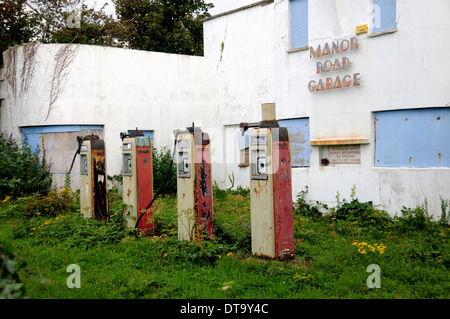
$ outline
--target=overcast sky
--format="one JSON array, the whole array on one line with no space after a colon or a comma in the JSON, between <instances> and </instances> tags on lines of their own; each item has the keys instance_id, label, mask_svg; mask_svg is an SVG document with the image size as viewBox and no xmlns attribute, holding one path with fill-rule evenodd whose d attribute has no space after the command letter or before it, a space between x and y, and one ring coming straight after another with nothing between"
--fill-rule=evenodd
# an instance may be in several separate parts
<instances>
[{"instance_id":1,"label":"overcast sky","mask_svg":"<svg viewBox=\"0 0 450 319\"><path fill-rule=\"evenodd\" d=\"M214 15L247 5L258 1L260 0L204 0L208 3L213 3L215 7L209 11L211 15ZM96 7L98 10L104 3L108 3L108 6L106 7L106 11L111 14L114 13L114 6L111 0L85 0L85 3L90 4L97 4Z\"/></svg>"}]
</instances>

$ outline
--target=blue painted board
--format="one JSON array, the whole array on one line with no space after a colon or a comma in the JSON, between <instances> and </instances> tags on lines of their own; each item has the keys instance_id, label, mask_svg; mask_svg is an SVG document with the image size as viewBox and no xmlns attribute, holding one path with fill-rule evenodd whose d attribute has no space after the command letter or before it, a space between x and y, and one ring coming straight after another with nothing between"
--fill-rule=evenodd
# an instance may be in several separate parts
<instances>
[{"instance_id":1,"label":"blue painted board","mask_svg":"<svg viewBox=\"0 0 450 319\"><path fill-rule=\"evenodd\" d=\"M450 167L450 108L429 108L425 109L415 109L379 112L375 113L376 125L375 166L380 167L415 167L419 168L434 167Z\"/></svg>"},{"instance_id":2,"label":"blue painted board","mask_svg":"<svg viewBox=\"0 0 450 319\"><path fill-rule=\"evenodd\" d=\"M291 37L291 49L295 49L303 47L308 46L308 0L290 0L290 15Z\"/></svg>"},{"instance_id":3,"label":"blue painted board","mask_svg":"<svg viewBox=\"0 0 450 319\"><path fill-rule=\"evenodd\" d=\"M238 136L238 140L239 150L243 150L244 149L249 148L249 138L250 130L246 130L243 136L240 130L237 134Z\"/></svg>"},{"instance_id":4,"label":"blue painted board","mask_svg":"<svg viewBox=\"0 0 450 319\"><path fill-rule=\"evenodd\" d=\"M39 143L40 136L43 134L59 133L68 132L75 132L86 131L90 132L96 130L103 130L103 125L51 125L49 126L41 126L23 127L21 128L22 136L22 141L24 145L28 145L33 153L37 154L40 146Z\"/></svg>"},{"instance_id":5,"label":"blue painted board","mask_svg":"<svg viewBox=\"0 0 450 319\"><path fill-rule=\"evenodd\" d=\"M379 32L396 28L397 27L396 20L396 0L373 0L371 4L378 6L378 9L373 10L379 10L379 15L374 14L374 22L373 33ZM378 15L381 21L375 21L377 18ZM376 25L379 24L379 26Z\"/></svg>"},{"instance_id":6,"label":"blue painted board","mask_svg":"<svg viewBox=\"0 0 450 319\"><path fill-rule=\"evenodd\" d=\"M290 141L291 163L292 167L310 167L310 153L311 151L309 141L310 143L310 133L309 118L297 118L295 119L278 120L280 127L285 127L288 129Z\"/></svg>"}]
</instances>

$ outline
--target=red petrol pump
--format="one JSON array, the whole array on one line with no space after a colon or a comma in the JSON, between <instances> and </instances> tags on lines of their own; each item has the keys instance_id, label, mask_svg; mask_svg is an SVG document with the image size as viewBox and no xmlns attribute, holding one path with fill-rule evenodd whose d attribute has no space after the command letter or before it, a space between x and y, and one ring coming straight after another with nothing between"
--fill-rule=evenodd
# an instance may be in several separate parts
<instances>
[{"instance_id":1,"label":"red petrol pump","mask_svg":"<svg viewBox=\"0 0 450 319\"><path fill-rule=\"evenodd\" d=\"M289 143L289 134L287 128L280 127L276 118L275 103L262 104L262 121L257 125L250 125L242 122L240 126L243 132L250 127L254 127L250 133L250 143L249 147L250 157L250 192L251 216L252 254L273 258L295 257L293 223L290 148Z\"/></svg>"},{"instance_id":2,"label":"red petrol pump","mask_svg":"<svg viewBox=\"0 0 450 319\"><path fill-rule=\"evenodd\" d=\"M124 216L126 220L126 227L131 228L138 228L141 235L153 235L154 230L153 219L153 212L152 208L147 206L153 200L153 177L152 146L151 139L147 137L140 130L135 130L128 133L121 133L120 136L122 140L123 174L123 202L128 206L124 211Z\"/></svg>"},{"instance_id":3,"label":"red petrol pump","mask_svg":"<svg viewBox=\"0 0 450 319\"><path fill-rule=\"evenodd\" d=\"M210 142L209 135L196 127L189 127L184 131L179 131L175 134L177 151L176 153L177 171L177 188L178 210L178 240L199 241L201 238L203 230L210 237L213 233L213 225L212 220L213 216L212 199L211 163L210 152Z\"/></svg>"},{"instance_id":4,"label":"red petrol pump","mask_svg":"<svg viewBox=\"0 0 450 319\"><path fill-rule=\"evenodd\" d=\"M105 143L96 135L89 135L84 137L78 136L77 139L79 146L77 153L80 153L80 209L83 216L87 218L94 218L98 220L108 220L108 207L106 183L106 171L105 148Z\"/></svg>"}]
</instances>

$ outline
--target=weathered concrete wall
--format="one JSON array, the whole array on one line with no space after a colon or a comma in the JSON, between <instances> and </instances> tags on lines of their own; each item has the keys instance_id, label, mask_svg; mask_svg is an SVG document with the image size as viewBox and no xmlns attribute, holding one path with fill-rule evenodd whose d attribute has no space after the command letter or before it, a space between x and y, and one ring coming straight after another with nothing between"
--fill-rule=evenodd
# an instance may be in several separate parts
<instances>
[{"instance_id":1,"label":"weathered concrete wall","mask_svg":"<svg viewBox=\"0 0 450 319\"><path fill-rule=\"evenodd\" d=\"M427 197L430 212L436 216L440 216L440 196L450 199L450 169L445 167L420 169L412 168L382 168L374 166L375 136L374 111L450 106L450 85L447 79L450 72L450 64L443 63L450 48L450 38L445 36L450 30L450 24L446 16L450 9L450 2L436 0L431 3L419 1L397 1L397 32L374 37L370 36L372 24L370 13L371 0L355 1L309 1L309 45L316 50L318 45L356 37L359 47L355 50L320 58L311 58L309 50L290 51L289 0L276 0L263 6L257 6L229 15L225 15L205 22L205 52L214 61L219 61L215 73L217 84L217 122L237 125L240 121L255 122L260 120L260 103L276 102L277 119L310 118L310 140L347 139L358 138L365 141L360 147L361 153L361 164L351 164L321 165L321 156L326 146L311 146L310 167L293 168L293 198L308 185L307 199L331 204L335 203L338 191L341 199L350 199L352 187L356 187L356 196L362 201L371 201L393 214L399 214L402 206L413 207L422 204ZM309 81L345 75L360 73L360 86L321 92L309 92L308 87ZM352 62L350 69L320 75L316 73L316 63L346 57ZM239 184L248 185L249 174L248 169L229 163L222 179L225 185L230 186L225 176L234 174ZM226 158L237 158L237 142L232 143L235 133L229 132L226 136ZM369 24L369 33L356 35L356 25ZM251 27L241 28L246 23ZM219 49L224 42L223 52Z\"/></svg>"},{"instance_id":2,"label":"weathered concrete wall","mask_svg":"<svg viewBox=\"0 0 450 319\"><path fill-rule=\"evenodd\" d=\"M107 163L108 175L120 174L122 165L120 132L130 129L154 130L154 146L159 148L167 146L172 150L173 140L172 129L190 126L194 120L196 125L212 126L213 102L215 89L209 77L210 71L204 57L199 57L113 48L97 46L53 44L49 45L38 45L33 63L28 64L32 74L28 90L21 90L24 51L25 45L7 52L14 57L15 78L3 80L0 96L6 98L2 103L0 128L17 137L21 136L20 127L55 125L103 125L104 129L103 133L107 149ZM72 142L64 151L68 155L76 150ZM69 159L64 156L66 162L72 160L73 152ZM10 81L14 80L15 90Z\"/></svg>"},{"instance_id":3,"label":"weathered concrete wall","mask_svg":"<svg viewBox=\"0 0 450 319\"><path fill-rule=\"evenodd\" d=\"M401 167L391 168L375 167L375 111L450 106L450 64L445 63L450 47L450 23L446 16L450 9L450 2L445 0L423 1L397 1L397 31L375 37L371 35L370 0L310 1L308 14L309 44L313 49L338 40L356 38L359 48L330 56L331 60L347 57L351 63L350 68L325 74L316 74L317 62L324 62L327 57L311 58L310 50L290 50L289 0L268 1L204 21L205 57L198 57L91 46L40 45L36 51L32 46L19 47L6 59L13 68L1 71L0 98L6 98L2 103L0 124L2 130L20 137L20 127L52 125L102 125L104 138L107 144L108 175L120 174L121 154L119 132L137 127L144 130L154 130L155 147L172 146L172 132L174 128L190 126L193 121L211 136L212 177L220 187L231 187L230 177L234 175L234 185L249 186L249 167L239 167L238 126L240 122L260 122L262 103L276 103L277 119L309 118L310 151L309 166L292 169L293 198L308 185L307 200L334 204L338 195L349 200L353 186L360 201L372 201L392 214L399 213L402 206L415 207L427 198L430 213L440 216L440 197L450 199L450 167L412 168ZM345 143L354 138L360 139L360 164L321 164L328 142ZM320 92L309 92L309 81L359 73L360 86ZM355 26L369 23L369 33L356 35ZM24 64L23 56L34 63Z\"/></svg>"}]
</instances>

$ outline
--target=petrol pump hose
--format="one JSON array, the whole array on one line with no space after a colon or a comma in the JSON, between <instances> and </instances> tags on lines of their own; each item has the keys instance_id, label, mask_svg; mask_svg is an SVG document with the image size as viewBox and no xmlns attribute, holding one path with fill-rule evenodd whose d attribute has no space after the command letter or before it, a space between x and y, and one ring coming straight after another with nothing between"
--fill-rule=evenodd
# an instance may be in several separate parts
<instances>
[{"instance_id":1,"label":"petrol pump hose","mask_svg":"<svg viewBox=\"0 0 450 319\"><path fill-rule=\"evenodd\" d=\"M144 213L141 214L137 220L135 225L135 229L137 229L139 225L140 221L145 214L152 205L155 200L159 195L160 192L166 183L170 174L171 168L172 168L175 155L177 139L178 134L182 133L181 132L180 130L175 130L174 133L175 136L174 141L173 151L170 164L163 181L155 195L149 204L146 208ZM135 236L137 237L137 232L135 232Z\"/></svg>"},{"instance_id":2,"label":"petrol pump hose","mask_svg":"<svg viewBox=\"0 0 450 319\"><path fill-rule=\"evenodd\" d=\"M78 154L80 153L81 146L87 136L83 137L79 136L77 136L78 146L77 150L74 155L70 168L68 172L69 176L70 174L72 169L77 155Z\"/></svg>"},{"instance_id":3,"label":"petrol pump hose","mask_svg":"<svg viewBox=\"0 0 450 319\"><path fill-rule=\"evenodd\" d=\"M174 133L175 137L174 140L174 144L173 151L170 164L167 172L162 184L160 186L157 192L150 203L149 204L146 208L144 213L140 215L136 222L135 227L135 229L138 228L140 221L145 214L152 205L155 200L159 195L159 194L166 183L173 165L174 158L176 149L176 145L177 137L181 132L180 130L175 130ZM83 137L79 136L77 138L78 143L78 147L77 150L74 155L68 174L70 174L74 164L76 157L80 152L81 146L86 137L87 136Z\"/></svg>"}]
</instances>

